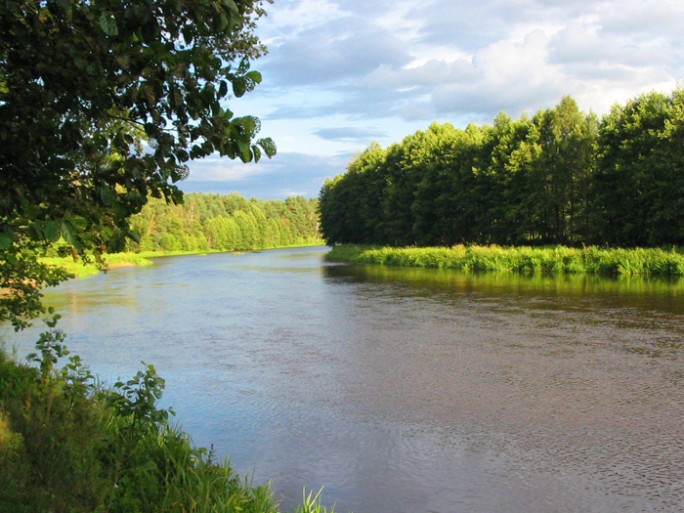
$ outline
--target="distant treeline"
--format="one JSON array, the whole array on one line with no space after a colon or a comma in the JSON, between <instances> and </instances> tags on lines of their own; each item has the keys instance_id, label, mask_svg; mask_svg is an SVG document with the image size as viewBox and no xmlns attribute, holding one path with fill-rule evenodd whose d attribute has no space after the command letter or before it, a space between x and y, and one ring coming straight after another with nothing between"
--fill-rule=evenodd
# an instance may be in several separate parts
<instances>
[{"instance_id":1,"label":"distant treeline","mask_svg":"<svg viewBox=\"0 0 684 513\"><path fill-rule=\"evenodd\" d=\"M141 212L131 218L130 225L140 236L140 243L128 242L126 249L133 252L149 251L248 250L308 244L320 240L318 225L317 200L291 196L283 201L247 199L237 194L223 195L194 193L186 195L183 205L169 205L164 200L150 199Z\"/></svg>"},{"instance_id":2,"label":"distant treeline","mask_svg":"<svg viewBox=\"0 0 684 513\"><path fill-rule=\"evenodd\" d=\"M573 246L595 244L627 247L684 244L684 90L678 89L670 95L647 93L622 106L617 105L603 118L580 112L574 99L565 96L557 107L515 120L501 113L490 126L470 125L464 130L436 123L385 149L374 143L350 163L346 173L326 182L320 193L321 228L327 243L437 246L461 243L517 245L563 244Z\"/></svg>"}]
</instances>

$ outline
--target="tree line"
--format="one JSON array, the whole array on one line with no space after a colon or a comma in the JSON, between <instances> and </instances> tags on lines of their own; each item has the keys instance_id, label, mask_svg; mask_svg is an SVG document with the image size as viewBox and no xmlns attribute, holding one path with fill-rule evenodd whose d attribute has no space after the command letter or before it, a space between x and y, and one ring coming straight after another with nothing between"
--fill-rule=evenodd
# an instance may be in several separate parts
<instances>
[{"instance_id":1,"label":"tree line","mask_svg":"<svg viewBox=\"0 0 684 513\"><path fill-rule=\"evenodd\" d=\"M130 226L139 234L139 242L128 240L125 249L136 252L149 251L250 250L306 244L319 240L318 225L317 200L300 197L289 197L283 201L247 199L235 193L226 195L195 193L186 195L182 204L168 203L164 200L151 198L138 214L131 217Z\"/></svg>"},{"instance_id":2,"label":"tree line","mask_svg":"<svg viewBox=\"0 0 684 513\"><path fill-rule=\"evenodd\" d=\"M573 98L565 96L556 107L514 120L503 112L491 124L457 129L449 124L432 123L426 131L420 131L385 149L374 142L350 163L345 173L325 182L320 193L321 230L328 244L345 243L430 246L463 243L516 245L564 244L573 246L593 244L629 247L684 244L684 90L678 89L668 95L655 92L642 95L622 105L616 105L603 117L581 112Z\"/></svg>"}]
</instances>

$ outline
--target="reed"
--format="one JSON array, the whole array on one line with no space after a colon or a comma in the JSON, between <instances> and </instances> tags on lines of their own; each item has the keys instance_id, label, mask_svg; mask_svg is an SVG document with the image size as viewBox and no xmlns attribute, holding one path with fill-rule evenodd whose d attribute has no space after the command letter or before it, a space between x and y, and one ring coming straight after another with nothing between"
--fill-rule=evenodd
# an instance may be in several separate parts
<instances>
[{"instance_id":1,"label":"reed","mask_svg":"<svg viewBox=\"0 0 684 513\"><path fill-rule=\"evenodd\" d=\"M469 272L494 271L530 274L565 274L580 273L615 276L619 275L634 276L660 276L675 277L684 276L684 253L679 248L663 249L659 248L605 249L596 247L574 248L560 246L548 247L512 247L467 245L458 245L451 247L408 247L400 248L351 245L337 245L326 256L331 261L346 262L362 264L377 264L390 266L453 269Z\"/></svg>"}]
</instances>

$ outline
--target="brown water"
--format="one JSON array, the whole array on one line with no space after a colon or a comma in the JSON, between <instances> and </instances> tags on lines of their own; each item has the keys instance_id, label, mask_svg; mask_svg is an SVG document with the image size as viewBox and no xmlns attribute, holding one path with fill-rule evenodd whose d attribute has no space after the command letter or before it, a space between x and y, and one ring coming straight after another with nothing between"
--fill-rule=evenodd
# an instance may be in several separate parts
<instances>
[{"instance_id":1,"label":"brown water","mask_svg":"<svg viewBox=\"0 0 684 513\"><path fill-rule=\"evenodd\" d=\"M166 404L173 404L180 421L199 445L212 445L242 473L252 475L256 484L273 479L273 488L289 511L300 500L303 486L315 490L324 485L323 500L340 512L387 513L684 512L684 283L638 280L548 279L489 274L473 276L447 272L335 266L322 263L323 248L250 254L162 259L153 268L119 269L101 277L70 283L51 293L48 300L66 314L61 326L69 333L68 344L107 379L131 376L140 366L139 361L153 362L167 381ZM28 352L29 344L22 342L18 352Z\"/></svg>"}]
</instances>

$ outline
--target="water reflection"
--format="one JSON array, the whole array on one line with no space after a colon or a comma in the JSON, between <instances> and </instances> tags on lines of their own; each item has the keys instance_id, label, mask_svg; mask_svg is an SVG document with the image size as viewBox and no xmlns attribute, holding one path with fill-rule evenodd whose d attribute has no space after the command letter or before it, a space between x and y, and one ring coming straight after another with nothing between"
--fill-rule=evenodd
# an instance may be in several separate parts
<instances>
[{"instance_id":1,"label":"water reflection","mask_svg":"<svg viewBox=\"0 0 684 513\"><path fill-rule=\"evenodd\" d=\"M683 282L526 277L506 275L464 275L455 272L330 265L322 262L322 248L245 254L165 259L152 268L115 270L108 275L69 284L51 293L48 300L64 312L69 344L99 372L111 377L133 375L141 359L155 363L168 384L166 402L174 405L181 421L200 445L212 444L243 473L252 474L257 482L272 480L287 509L300 499L302 487L325 487L324 500L337 503L337 510L360 513L473 512L490 513L656 511L684 511L684 374L681 355L684 338Z\"/></svg>"}]
</instances>

